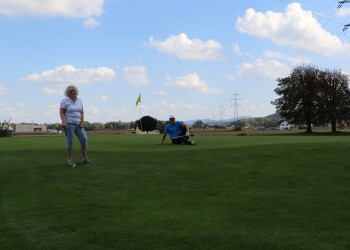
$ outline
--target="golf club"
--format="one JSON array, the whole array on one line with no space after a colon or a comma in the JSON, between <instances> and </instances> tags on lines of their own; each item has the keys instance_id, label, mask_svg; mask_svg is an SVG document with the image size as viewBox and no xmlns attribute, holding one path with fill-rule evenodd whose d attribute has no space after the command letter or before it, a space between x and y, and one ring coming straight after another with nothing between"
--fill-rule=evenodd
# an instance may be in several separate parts
<instances>
[{"instance_id":1,"label":"golf club","mask_svg":"<svg viewBox=\"0 0 350 250\"><path fill-rule=\"evenodd\" d=\"M193 137L194 135L195 134L191 134L189 135L184 135L173 137L172 139L180 138L185 137L189 137L189 136Z\"/></svg>"}]
</instances>

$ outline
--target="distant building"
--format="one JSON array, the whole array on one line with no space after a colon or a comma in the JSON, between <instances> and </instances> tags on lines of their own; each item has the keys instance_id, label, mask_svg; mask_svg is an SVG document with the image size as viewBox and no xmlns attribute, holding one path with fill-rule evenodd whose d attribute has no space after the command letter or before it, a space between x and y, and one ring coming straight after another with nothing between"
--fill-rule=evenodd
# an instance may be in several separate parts
<instances>
[{"instance_id":1,"label":"distant building","mask_svg":"<svg viewBox=\"0 0 350 250\"><path fill-rule=\"evenodd\" d=\"M25 124L21 123L23 124L16 124L15 128L15 132L47 132L47 127L46 125L30 124Z\"/></svg>"}]
</instances>

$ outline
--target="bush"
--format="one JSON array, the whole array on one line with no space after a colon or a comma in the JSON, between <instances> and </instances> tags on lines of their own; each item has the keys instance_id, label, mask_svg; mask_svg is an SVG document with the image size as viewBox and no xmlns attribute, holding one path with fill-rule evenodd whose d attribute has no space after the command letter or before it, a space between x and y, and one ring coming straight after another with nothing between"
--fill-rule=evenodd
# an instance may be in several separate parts
<instances>
[{"instance_id":1,"label":"bush","mask_svg":"<svg viewBox=\"0 0 350 250\"><path fill-rule=\"evenodd\" d=\"M10 130L10 121L6 121L6 119L4 122L0 123L0 137L8 137L12 136L12 132L14 131Z\"/></svg>"},{"instance_id":2,"label":"bush","mask_svg":"<svg viewBox=\"0 0 350 250\"><path fill-rule=\"evenodd\" d=\"M233 130L236 131L242 131L242 127L238 126L236 128L235 126Z\"/></svg>"}]
</instances>

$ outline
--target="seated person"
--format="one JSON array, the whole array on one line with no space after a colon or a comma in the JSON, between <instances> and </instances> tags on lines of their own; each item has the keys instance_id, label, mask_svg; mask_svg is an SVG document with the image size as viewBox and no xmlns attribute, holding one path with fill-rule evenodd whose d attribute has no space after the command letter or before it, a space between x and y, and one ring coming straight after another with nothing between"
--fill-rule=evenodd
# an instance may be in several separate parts
<instances>
[{"instance_id":1,"label":"seated person","mask_svg":"<svg viewBox=\"0 0 350 250\"><path fill-rule=\"evenodd\" d=\"M175 144L179 144L183 143L189 145L193 145L197 143L194 141L190 141L189 138L190 135L189 130L189 126L179 121L175 121L175 117L171 114L169 118L169 123L165 126L164 133L161 140L160 144L163 144L168 133L174 145Z\"/></svg>"}]
</instances>

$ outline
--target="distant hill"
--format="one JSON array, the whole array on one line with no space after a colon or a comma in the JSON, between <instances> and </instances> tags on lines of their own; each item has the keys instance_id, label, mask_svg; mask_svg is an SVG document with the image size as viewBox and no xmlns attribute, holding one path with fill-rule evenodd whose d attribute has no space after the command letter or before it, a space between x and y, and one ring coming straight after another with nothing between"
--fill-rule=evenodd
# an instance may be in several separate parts
<instances>
[{"instance_id":1,"label":"distant hill","mask_svg":"<svg viewBox=\"0 0 350 250\"><path fill-rule=\"evenodd\" d=\"M204 123L209 125L216 124L220 124L221 122L220 120L204 119L194 119L196 120L192 120L184 121L186 124L191 125L197 121L200 120ZM234 118L230 118L228 119L224 119L223 122L225 126L227 124L234 121ZM239 120L251 118L252 117L246 116L239 116L238 119Z\"/></svg>"},{"instance_id":2,"label":"distant hill","mask_svg":"<svg viewBox=\"0 0 350 250\"><path fill-rule=\"evenodd\" d=\"M272 114L268 116L264 117L267 118L278 119L282 119L282 118L279 113L275 113L273 114Z\"/></svg>"},{"instance_id":3,"label":"distant hill","mask_svg":"<svg viewBox=\"0 0 350 250\"><path fill-rule=\"evenodd\" d=\"M220 120L204 119L193 119L195 120L190 120L184 121L185 123L189 125L193 125L197 120L201 120L204 123L210 125L219 124L217 125L221 124L221 122ZM283 118L278 114L280 113L276 113L272 114L261 118L281 119ZM234 118L228 118L230 119L225 119L223 120L223 124L226 125L234 121ZM239 115L238 120L246 119L250 119L259 118L257 117L253 117L255 118L248 116L240 116Z\"/></svg>"}]
</instances>

